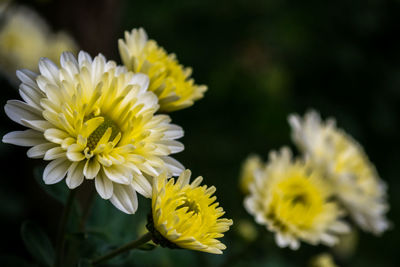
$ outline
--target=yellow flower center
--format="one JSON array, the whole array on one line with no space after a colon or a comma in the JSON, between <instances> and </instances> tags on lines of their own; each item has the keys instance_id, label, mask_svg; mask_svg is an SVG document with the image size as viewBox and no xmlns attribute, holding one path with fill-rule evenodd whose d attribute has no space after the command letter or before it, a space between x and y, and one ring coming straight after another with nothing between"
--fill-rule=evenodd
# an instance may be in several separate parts
<instances>
[{"instance_id":1,"label":"yellow flower center","mask_svg":"<svg viewBox=\"0 0 400 267\"><path fill-rule=\"evenodd\" d=\"M91 151L95 149L98 143L103 136L109 127L112 131L110 136L107 142L111 141L115 140L114 139L118 134L121 130L115 122L109 118L105 116L102 116L104 119L103 123L98 126L90 135L88 138L87 142L87 146Z\"/></svg>"},{"instance_id":2,"label":"yellow flower center","mask_svg":"<svg viewBox=\"0 0 400 267\"><path fill-rule=\"evenodd\" d=\"M312 227L316 218L323 208L323 199L318 189L310 182L308 178L300 176L294 176L279 183L273 193L269 204L271 208L268 217L276 221L276 225L285 230L290 225L294 225L299 228L308 229Z\"/></svg>"},{"instance_id":3,"label":"yellow flower center","mask_svg":"<svg viewBox=\"0 0 400 267\"><path fill-rule=\"evenodd\" d=\"M185 196L183 201L185 202L177 207L176 206L176 210L178 210L182 208L187 208L187 209L186 213L193 212L195 214L199 213L200 211L200 207L198 203L196 201L192 200L186 196Z\"/></svg>"}]
</instances>

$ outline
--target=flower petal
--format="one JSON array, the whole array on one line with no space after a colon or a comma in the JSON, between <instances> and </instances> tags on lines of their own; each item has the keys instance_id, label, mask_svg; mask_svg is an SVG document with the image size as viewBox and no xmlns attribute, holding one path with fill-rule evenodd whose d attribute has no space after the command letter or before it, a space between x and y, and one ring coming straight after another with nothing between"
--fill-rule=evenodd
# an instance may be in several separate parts
<instances>
[{"instance_id":1,"label":"flower petal","mask_svg":"<svg viewBox=\"0 0 400 267\"><path fill-rule=\"evenodd\" d=\"M47 141L43 138L43 134L39 132L34 130L28 129L29 130L21 131L17 131L11 132L5 135L4 135L2 140L4 143L8 143L21 146L33 146L38 145L46 142Z\"/></svg>"},{"instance_id":2,"label":"flower petal","mask_svg":"<svg viewBox=\"0 0 400 267\"><path fill-rule=\"evenodd\" d=\"M48 150L53 148L57 146L57 144L51 143L41 143L43 144L36 145L31 148L27 151L27 156L31 158L42 158Z\"/></svg>"},{"instance_id":3,"label":"flower petal","mask_svg":"<svg viewBox=\"0 0 400 267\"><path fill-rule=\"evenodd\" d=\"M112 197L113 193L113 185L112 181L107 178L103 171L100 171L98 175L96 176L95 181L95 187L99 195L104 199L109 199Z\"/></svg>"},{"instance_id":4,"label":"flower petal","mask_svg":"<svg viewBox=\"0 0 400 267\"><path fill-rule=\"evenodd\" d=\"M67 186L71 189L73 189L81 185L84 180L84 178L83 169L85 164L82 162L75 162L71 164L68 170L66 181Z\"/></svg>"},{"instance_id":5,"label":"flower petal","mask_svg":"<svg viewBox=\"0 0 400 267\"><path fill-rule=\"evenodd\" d=\"M41 110L29 105L24 102L17 100L9 100L5 106L5 112L10 119L19 124L20 124L24 125L21 123L21 119L32 120L42 120L43 118L41 114Z\"/></svg>"},{"instance_id":6,"label":"flower petal","mask_svg":"<svg viewBox=\"0 0 400 267\"><path fill-rule=\"evenodd\" d=\"M58 146L55 147L50 149L46 152L44 156L44 160L51 160L56 159L61 157L65 157L65 150Z\"/></svg>"},{"instance_id":7,"label":"flower petal","mask_svg":"<svg viewBox=\"0 0 400 267\"><path fill-rule=\"evenodd\" d=\"M100 169L100 165L97 159L96 158L92 158L88 160L87 160L85 165L83 171L84 174L87 179L93 179L98 173Z\"/></svg>"},{"instance_id":8,"label":"flower petal","mask_svg":"<svg viewBox=\"0 0 400 267\"><path fill-rule=\"evenodd\" d=\"M150 183L144 176L139 174L135 174L132 181L132 185L138 193L148 198L151 198L152 192L152 187Z\"/></svg>"},{"instance_id":9,"label":"flower petal","mask_svg":"<svg viewBox=\"0 0 400 267\"><path fill-rule=\"evenodd\" d=\"M62 144L63 140L68 137L69 137L69 134L63 131L58 129L52 128L53 129L48 129L44 132L44 136L48 141L59 144Z\"/></svg>"},{"instance_id":10,"label":"flower petal","mask_svg":"<svg viewBox=\"0 0 400 267\"><path fill-rule=\"evenodd\" d=\"M52 83L57 84L59 80L59 70L56 64L49 59L47 58L41 58L39 62L39 67L40 73L52 82Z\"/></svg>"},{"instance_id":11,"label":"flower petal","mask_svg":"<svg viewBox=\"0 0 400 267\"><path fill-rule=\"evenodd\" d=\"M113 184L113 195L110 200L111 202L115 207L128 214L133 214L136 212L138 205L137 195L132 185L124 185L116 184L117 183Z\"/></svg>"},{"instance_id":12,"label":"flower petal","mask_svg":"<svg viewBox=\"0 0 400 267\"><path fill-rule=\"evenodd\" d=\"M170 124L168 130L164 132L164 137L167 139L176 139L180 138L184 136L184 132L182 128L180 126L172 124Z\"/></svg>"},{"instance_id":13,"label":"flower petal","mask_svg":"<svg viewBox=\"0 0 400 267\"><path fill-rule=\"evenodd\" d=\"M167 168L170 172L171 172L172 176L178 176L185 168L183 165L176 160L170 157L166 156L167 157L162 157L163 161L164 161Z\"/></svg>"},{"instance_id":14,"label":"flower petal","mask_svg":"<svg viewBox=\"0 0 400 267\"><path fill-rule=\"evenodd\" d=\"M28 85L32 87L36 87L37 89L36 78L39 75L27 69L16 70L16 75L21 82Z\"/></svg>"},{"instance_id":15,"label":"flower petal","mask_svg":"<svg viewBox=\"0 0 400 267\"><path fill-rule=\"evenodd\" d=\"M46 167L43 174L43 179L46 185L47 184L54 184L62 180L65 176L71 163L66 159L64 158L60 158L50 162Z\"/></svg>"},{"instance_id":16,"label":"flower petal","mask_svg":"<svg viewBox=\"0 0 400 267\"><path fill-rule=\"evenodd\" d=\"M123 184L130 184L132 179L132 175L131 171L123 166L119 165L112 165L111 167L107 167L103 166L103 169L106 176L112 181L116 183Z\"/></svg>"}]
</instances>

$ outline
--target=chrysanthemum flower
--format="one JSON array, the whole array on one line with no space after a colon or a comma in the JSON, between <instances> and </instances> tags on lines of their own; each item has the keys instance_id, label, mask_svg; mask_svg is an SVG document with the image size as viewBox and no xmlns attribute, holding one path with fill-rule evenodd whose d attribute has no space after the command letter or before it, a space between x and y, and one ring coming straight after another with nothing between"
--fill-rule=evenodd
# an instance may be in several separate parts
<instances>
[{"instance_id":1,"label":"chrysanthemum flower","mask_svg":"<svg viewBox=\"0 0 400 267\"><path fill-rule=\"evenodd\" d=\"M177 247L217 254L221 254L223 249L227 247L217 239L223 237L223 233L227 231L232 224L232 220L224 218L220 218L224 213L222 207L218 207L219 203L215 202L216 197L211 195L216 191L214 186L208 188L205 185L199 186L202 181L202 177L197 177L190 185L189 183L191 172L187 169L179 177L175 183L173 178L167 180L165 173L154 180L153 186L152 209L152 215L150 218L149 229L153 234L153 241L167 247Z\"/></svg>"},{"instance_id":2,"label":"chrysanthemum flower","mask_svg":"<svg viewBox=\"0 0 400 267\"><path fill-rule=\"evenodd\" d=\"M306 114L303 120L298 115L290 115L289 122L292 128L292 137L294 141L309 159L324 172L335 188L335 193L347 209L354 220L363 230L371 232L375 234L380 234L389 227L389 223L385 217L388 206L386 202L386 185L379 177L373 165L370 161L360 145L343 131L335 127L335 121L331 119L323 123L318 113L313 111Z\"/></svg>"},{"instance_id":3,"label":"chrysanthemum flower","mask_svg":"<svg viewBox=\"0 0 400 267\"><path fill-rule=\"evenodd\" d=\"M256 155L250 155L244 162L242 165L241 169L240 178L240 188L244 194L250 193L249 192L249 185L253 182L255 174L256 175L257 175L261 174L263 167L263 163L260 157Z\"/></svg>"},{"instance_id":4,"label":"chrysanthemum flower","mask_svg":"<svg viewBox=\"0 0 400 267\"><path fill-rule=\"evenodd\" d=\"M290 151L286 147L278 153L271 152L269 161L263 171L262 175L256 176L254 181L250 186L250 194L245 200L245 207L249 213L255 217L256 222L266 226L268 230L275 232L276 242L280 247L284 247L288 246L293 249L297 249L300 245L299 240L314 244L322 243L330 246L334 244L338 241L337 234L348 231L348 226L343 222L338 219L342 214L335 202L329 200L330 194L329 188L324 182L319 173L310 168L307 164L300 161L292 162Z\"/></svg>"},{"instance_id":5,"label":"chrysanthemum flower","mask_svg":"<svg viewBox=\"0 0 400 267\"><path fill-rule=\"evenodd\" d=\"M0 68L11 80L15 80L15 71L22 68L25 68L37 71L37 63L41 57L46 57L52 60L58 60L63 51L76 52L77 46L72 38L65 33L61 32L53 34L44 20L32 10L22 6L9 6L2 16L0 31Z\"/></svg>"},{"instance_id":6,"label":"chrysanthemum flower","mask_svg":"<svg viewBox=\"0 0 400 267\"><path fill-rule=\"evenodd\" d=\"M26 154L32 158L42 158L51 162L44 169L43 178L46 184L53 184L59 182L66 176L66 182L69 188L77 188L85 179L93 179L98 193L103 199L109 199L119 209L127 213L134 213L137 208L137 192L147 197L151 197L152 191L151 177L157 176L162 172L178 175L184 167L168 155L183 150L183 144L173 140L184 136L181 128L170 123L170 118L165 115L154 115L158 108L157 97L151 92L147 91L149 80L145 74L134 74L99 55L93 59L85 52L80 52L77 60L71 53L63 53L60 61L61 69L51 61L43 57L39 63L40 75L26 70L18 71L17 76L21 81L20 94L24 101L14 100L8 101L5 107L6 114L14 121L31 129L23 131L17 131L9 133L3 137L3 142L31 147Z\"/></svg>"},{"instance_id":7,"label":"chrysanthemum flower","mask_svg":"<svg viewBox=\"0 0 400 267\"><path fill-rule=\"evenodd\" d=\"M122 61L129 71L144 73L150 77L150 83L149 90L155 93L159 97L160 111L169 112L189 107L197 100L203 97L204 92L207 90L207 86L194 84L194 80L190 78L192 71L190 68L185 68L178 63L175 54L169 54L153 40L149 40L145 31L142 28L138 29L133 29L130 33L125 31L125 40L119 39L119 49Z\"/></svg>"}]
</instances>

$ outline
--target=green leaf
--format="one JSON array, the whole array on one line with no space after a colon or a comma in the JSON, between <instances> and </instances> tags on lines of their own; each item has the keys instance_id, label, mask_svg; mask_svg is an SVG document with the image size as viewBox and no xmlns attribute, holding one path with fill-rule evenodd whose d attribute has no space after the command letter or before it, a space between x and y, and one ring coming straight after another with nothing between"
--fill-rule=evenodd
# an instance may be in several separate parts
<instances>
[{"instance_id":1,"label":"green leaf","mask_svg":"<svg viewBox=\"0 0 400 267\"><path fill-rule=\"evenodd\" d=\"M52 266L55 256L54 249L48 237L44 231L38 226L32 222L27 221L22 224L21 231L21 235L24 243L27 249L32 256L37 262L46 266Z\"/></svg>"},{"instance_id":2,"label":"green leaf","mask_svg":"<svg viewBox=\"0 0 400 267\"><path fill-rule=\"evenodd\" d=\"M43 190L49 195L60 202L64 204L65 204L68 197L69 192L69 188L67 187L65 183L61 182L51 185L49 185L45 184L42 178L44 168L42 167L36 167L34 170L34 176L36 181Z\"/></svg>"}]
</instances>

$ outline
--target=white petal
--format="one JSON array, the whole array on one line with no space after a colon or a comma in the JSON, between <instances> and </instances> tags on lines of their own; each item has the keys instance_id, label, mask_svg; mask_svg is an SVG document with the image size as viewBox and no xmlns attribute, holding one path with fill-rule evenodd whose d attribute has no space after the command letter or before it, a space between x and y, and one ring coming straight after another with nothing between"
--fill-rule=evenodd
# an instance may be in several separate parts
<instances>
[{"instance_id":1,"label":"white petal","mask_svg":"<svg viewBox=\"0 0 400 267\"><path fill-rule=\"evenodd\" d=\"M275 235L275 239L278 246L280 247L284 247L288 246L289 242L289 240L282 235L283 234L277 233Z\"/></svg>"},{"instance_id":2,"label":"white petal","mask_svg":"<svg viewBox=\"0 0 400 267\"><path fill-rule=\"evenodd\" d=\"M63 52L61 55L60 59L60 63L63 68L68 68L67 62L71 62L77 67L78 67L78 63L76 59L72 53L70 52Z\"/></svg>"},{"instance_id":3,"label":"white petal","mask_svg":"<svg viewBox=\"0 0 400 267\"><path fill-rule=\"evenodd\" d=\"M61 146L57 146L55 147L50 149L46 152L44 156L44 160L53 160L61 157L65 157L65 150L60 147Z\"/></svg>"},{"instance_id":4,"label":"white petal","mask_svg":"<svg viewBox=\"0 0 400 267\"><path fill-rule=\"evenodd\" d=\"M84 162L75 162L71 164L68 170L66 181L67 186L71 189L73 189L79 186L84 180L83 167L84 169Z\"/></svg>"},{"instance_id":5,"label":"white petal","mask_svg":"<svg viewBox=\"0 0 400 267\"><path fill-rule=\"evenodd\" d=\"M43 120L29 120L21 119L21 124L25 126L38 131L43 132L48 129L55 126L52 125L52 124L47 121Z\"/></svg>"},{"instance_id":6,"label":"white petal","mask_svg":"<svg viewBox=\"0 0 400 267\"><path fill-rule=\"evenodd\" d=\"M321 238L322 243L323 243L328 246L332 246L338 242L338 238L332 235L326 233L322 233L320 238Z\"/></svg>"},{"instance_id":7,"label":"white petal","mask_svg":"<svg viewBox=\"0 0 400 267\"><path fill-rule=\"evenodd\" d=\"M128 169L127 169L120 165L112 165L111 167L107 167L103 166L103 169L107 177L112 181L116 183L123 184L130 184L132 179L132 172Z\"/></svg>"},{"instance_id":8,"label":"white petal","mask_svg":"<svg viewBox=\"0 0 400 267\"><path fill-rule=\"evenodd\" d=\"M97 159L96 158L92 158L88 160L87 160L85 165L83 171L84 174L87 179L93 179L98 173L100 169L100 165Z\"/></svg>"},{"instance_id":9,"label":"white petal","mask_svg":"<svg viewBox=\"0 0 400 267\"><path fill-rule=\"evenodd\" d=\"M82 51L80 51L78 55L78 61L80 66L82 66L84 61L86 61L91 64L92 63L92 59L90 55L86 52Z\"/></svg>"},{"instance_id":10,"label":"white petal","mask_svg":"<svg viewBox=\"0 0 400 267\"><path fill-rule=\"evenodd\" d=\"M168 157L161 157L165 163L167 168L171 172L172 176L177 176L185 169L183 165L176 160L172 158L167 156Z\"/></svg>"},{"instance_id":11,"label":"white petal","mask_svg":"<svg viewBox=\"0 0 400 267\"><path fill-rule=\"evenodd\" d=\"M40 73L44 76L50 81L55 84L57 84L59 80L59 70L56 64L47 58L41 58L39 62L39 67Z\"/></svg>"},{"instance_id":12,"label":"white petal","mask_svg":"<svg viewBox=\"0 0 400 267\"><path fill-rule=\"evenodd\" d=\"M44 132L44 136L47 140L58 144L62 144L65 138L69 137L69 134L63 131L58 129L52 128L53 129L48 129Z\"/></svg>"},{"instance_id":13,"label":"white petal","mask_svg":"<svg viewBox=\"0 0 400 267\"><path fill-rule=\"evenodd\" d=\"M130 83L133 84L139 85L140 87L140 92L142 92L146 91L149 85L149 77L147 75L140 73L136 73L138 74L133 75L132 79Z\"/></svg>"},{"instance_id":14,"label":"white petal","mask_svg":"<svg viewBox=\"0 0 400 267\"><path fill-rule=\"evenodd\" d=\"M96 175L95 182L95 187L99 195L104 199L109 199L112 197L113 193L113 185L112 181L108 179L106 175L105 175L101 170L97 176Z\"/></svg>"},{"instance_id":15,"label":"white petal","mask_svg":"<svg viewBox=\"0 0 400 267\"><path fill-rule=\"evenodd\" d=\"M43 134L39 132L34 130L28 129L29 130L21 131L17 131L11 132L5 135L4 135L2 140L4 143L8 143L21 146L33 146L38 145L46 142L47 141L43 138Z\"/></svg>"},{"instance_id":16,"label":"white petal","mask_svg":"<svg viewBox=\"0 0 400 267\"><path fill-rule=\"evenodd\" d=\"M5 106L5 112L10 119L22 125L21 120L21 119L32 120L43 120L43 118L41 114L41 110L29 105L24 102L17 100L9 100Z\"/></svg>"},{"instance_id":17,"label":"white petal","mask_svg":"<svg viewBox=\"0 0 400 267\"><path fill-rule=\"evenodd\" d=\"M163 140L165 141L161 141L157 143L165 145L169 148L171 154L174 154L180 152L184 150L184 145L181 143L177 141L169 140Z\"/></svg>"},{"instance_id":18,"label":"white petal","mask_svg":"<svg viewBox=\"0 0 400 267\"><path fill-rule=\"evenodd\" d=\"M110 200L113 205L122 211L128 214L134 214L137 209L138 205L137 196L136 191L134 190L132 185L126 185L114 184L113 193L113 195Z\"/></svg>"},{"instance_id":19,"label":"white petal","mask_svg":"<svg viewBox=\"0 0 400 267\"><path fill-rule=\"evenodd\" d=\"M19 88L19 92L23 100L29 105L34 107L38 109L42 109L41 105L40 107L40 102L44 95L40 90L39 88L33 87L26 84L22 83Z\"/></svg>"},{"instance_id":20,"label":"white petal","mask_svg":"<svg viewBox=\"0 0 400 267\"><path fill-rule=\"evenodd\" d=\"M71 163L66 159L64 158L60 158L50 162L46 167L43 174L43 179L46 185L47 184L54 184L60 181L64 178Z\"/></svg>"},{"instance_id":21,"label":"white petal","mask_svg":"<svg viewBox=\"0 0 400 267\"><path fill-rule=\"evenodd\" d=\"M329 228L329 230L334 232L341 233L346 233L350 232L351 229L350 229L349 225L344 222L340 221L336 221L336 222L332 224Z\"/></svg>"},{"instance_id":22,"label":"white petal","mask_svg":"<svg viewBox=\"0 0 400 267\"><path fill-rule=\"evenodd\" d=\"M27 151L27 156L31 158L42 158L48 150L57 146L57 144L51 143L41 143L43 144L36 145L31 148Z\"/></svg>"},{"instance_id":23,"label":"white petal","mask_svg":"<svg viewBox=\"0 0 400 267\"><path fill-rule=\"evenodd\" d=\"M300 242L297 240L293 239L290 243L289 245L292 250L296 250L299 249L300 246Z\"/></svg>"},{"instance_id":24,"label":"white petal","mask_svg":"<svg viewBox=\"0 0 400 267\"><path fill-rule=\"evenodd\" d=\"M148 198L151 198L152 194L152 187L150 183L143 175L135 174L132 181L132 184L136 191L142 195Z\"/></svg>"},{"instance_id":25,"label":"white petal","mask_svg":"<svg viewBox=\"0 0 400 267\"><path fill-rule=\"evenodd\" d=\"M37 78L38 74L31 71L27 69L16 70L16 75L21 82L28 85L32 87L37 87L36 80L36 76Z\"/></svg>"},{"instance_id":26,"label":"white petal","mask_svg":"<svg viewBox=\"0 0 400 267\"><path fill-rule=\"evenodd\" d=\"M80 145L76 144L71 144L73 145L68 146L67 157L70 161L75 161L73 162L81 161L85 159L85 157L84 153L83 153Z\"/></svg>"},{"instance_id":27,"label":"white petal","mask_svg":"<svg viewBox=\"0 0 400 267\"><path fill-rule=\"evenodd\" d=\"M168 130L164 132L164 137L167 139L176 139L180 138L184 136L184 132L182 128L179 126L172 124L170 124Z\"/></svg>"}]
</instances>

